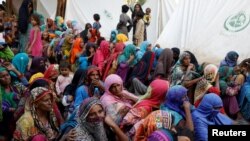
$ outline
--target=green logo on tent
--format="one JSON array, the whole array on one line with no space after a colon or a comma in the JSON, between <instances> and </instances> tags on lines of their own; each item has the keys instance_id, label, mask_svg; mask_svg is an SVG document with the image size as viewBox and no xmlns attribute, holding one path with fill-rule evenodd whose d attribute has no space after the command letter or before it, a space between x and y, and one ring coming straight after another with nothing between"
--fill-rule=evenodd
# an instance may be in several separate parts
<instances>
[{"instance_id":1,"label":"green logo on tent","mask_svg":"<svg viewBox=\"0 0 250 141\"><path fill-rule=\"evenodd\" d=\"M229 31L232 32L237 32L242 30L246 28L249 24L250 20L250 16L246 14L244 13L246 12L240 12L234 15L229 16L226 20L224 24L224 28Z\"/></svg>"}]
</instances>

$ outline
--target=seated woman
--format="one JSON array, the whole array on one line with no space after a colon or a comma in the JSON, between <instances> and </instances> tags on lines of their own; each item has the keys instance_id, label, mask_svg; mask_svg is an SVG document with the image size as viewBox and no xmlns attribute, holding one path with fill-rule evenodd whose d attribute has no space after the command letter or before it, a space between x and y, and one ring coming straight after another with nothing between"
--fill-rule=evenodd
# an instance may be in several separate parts
<instances>
[{"instance_id":1,"label":"seated woman","mask_svg":"<svg viewBox=\"0 0 250 141\"><path fill-rule=\"evenodd\" d=\"M127 78L128 73L131 67L132 68L137 62L137 61L135 57L136 53L136 46L135 46L132 44L128 44L123 51L123 53L118 56L118 68L116 74L120 76L122 78L123 82L125 82Z\"/></svg>"},{"instance_id":2,"label":"seated woman","mask_svg":"<svg viewBox=\"0 0 250 141\"><path fill-rule=\"evenodd\" d=\"M58 126L53 109L53 92L48 89L44 87L36 87L31 90L30 110L26 110L25 112L16 123L17 124L16 129L13 136L15 140L30 140L35 136L39 134L43 135L45 136L47 140L51 140L56 139L59 129L58 131Z\"/></svg>"},{"instance_id":3,"label":"seated woman","mask_svg":"<svg viewBox=\"0 0 250 141\"><path fill-rule=\"evenodd\" d=\"M237 62L239 55L238 53L234 51L229 51L231 52L228 52L225 58L225 59L220 62L220 66L218 67L226 66L231 67L235 67L237 64Z\"/></svg>"},{"instance_id":4,"label":"seated woman","mask_svg":"<svg viewBox=\"0 0 250 141\"><path fill-rule=\"evenodd\" d=\"M137 97L125 90L124 90L123 86L123 82L121 78L118 75L114 74L110 74L106 79L104 83L105 87L105 92L103 96L100 99L105 110L112 118L117 124L118 125L119 125L123 118L132 107L138 100L138 97Z\"/></svg>"},{"instance_id":5,"label":"seated woman","mask_svg":"<svg viewBox=\"0 0 250 141\"><path fill-rule=\"evenodd\" d=\"M157 79L153 81L152 81L149 86L147 90L147 93L143 96L140 99L126 115L123 119L121 123L121 128L125 130L129 130L131 127L132 126L139 121L144 118L154 110L159 109L160 104L164 99L169 88L169 82L164 80Z\"/></svg>"},{"instance_id":6,"label":"seated woman","mask_svg":"<svg viewBox=\"0 0 250 141\"><path fill-rule=\"evenodd\" d=\"M99 99L94 97L92 97L84 100L81 104L79 108L78 115L78 123L75 129L76 131L76 136L75 140L78 141L86 140L87 141L106 141L111 140L128 141L128 138L121 130L112 119L109 115L105 114L104 108L103 107Z\"/></svg>"},{"instance_id":7,"label":"seated woman","mask_svg":"<svg viewBox=\"0 0 250 141\"><path fill-rule=\"evenodd\" d=\"M171 76L171 86L178 85L182 85L188 89L188 96L190 100L191 104L192 104L194 99L194 95L193 93L196 83L203 78L197 72L196 74L196 70L195 65L190 62L191 61L191 57L189 53L185 52L183 52L180 56L179 61L177 62L173 68Z\"/></svg>"},{"instance_id":8,"label":"seated woman","mask_svg":"<svg viewBox=\"0 0 250 141\"><path fill-rule=\"evenodd\" d=\"M197 109L195 109L192 113L192 117L194 125L195 141L206 140L208 140L208 130L207 130L209 125L231 125L233 124L233 120L232 120L228 117L227 116L222 114L219 112L223 105L221 98L217 95L213 93L209 93L211 94L206 94L203 98L200 104Z\"/></svg>"},{"instance_id":9,"label":"seated woman","mask_svg":"<svg viewBox=\"0 0 250 141\"><path fill-rule=\"evenodd\" d=\"M177 127L179 127L183 129L187 129L191 131L192 133L193 129L193 124L191 114L191 105L189 101L187 96L187 92L188 90L184 87L180 85L176 85L172 87L171 87L168 92L166 98L164 102L161 106L161 110L167 111L168 112L172 114L174 118L174 122L173 125Z\"/></svg>"}]
</instances>

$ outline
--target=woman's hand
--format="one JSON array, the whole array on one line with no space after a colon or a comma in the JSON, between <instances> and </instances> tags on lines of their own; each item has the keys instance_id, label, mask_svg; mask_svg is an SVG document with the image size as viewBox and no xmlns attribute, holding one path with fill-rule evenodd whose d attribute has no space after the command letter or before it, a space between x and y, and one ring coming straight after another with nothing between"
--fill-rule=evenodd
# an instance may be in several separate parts
<instances>
[{"instance_id":1,"label":"woman's hand","mask_svg":"<svg viewBox=\"0 0 250 141\"><path fill-rule=\"evenodd\" d=\"M66 135L66 141L74 141L77 136L77 133L75 129L73 129L69 131Z\"/></svg>"},{"instance_id":2,"label":"woman's hand","mask_svg":"<svg viewBox=\"0 0 250 141\"><path fill-rule=\"evenodd\" d=\"M114 123L113 119L108 115L107 114L104 120L105 123L112 128L116 126L117 126L115 122Z\"/></svg>"}]
</instances>

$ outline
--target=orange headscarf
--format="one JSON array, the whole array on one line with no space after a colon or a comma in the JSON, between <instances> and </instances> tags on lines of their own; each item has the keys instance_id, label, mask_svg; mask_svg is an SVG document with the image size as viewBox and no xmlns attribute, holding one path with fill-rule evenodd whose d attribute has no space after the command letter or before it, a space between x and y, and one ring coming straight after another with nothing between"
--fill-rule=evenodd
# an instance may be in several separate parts
<instances>
[{"instance_id":1,"label":"orange headscarf","mask_svg":"<svg viewBox=\"0 0 250 141\"><path fill-rule=\"evenodd\" d=\"M82 41L82 39L80 38L76 38L73 44L73 47L71 51L70 58L70 63L73 64L74 64L77 58L77 54L82 51L81 45Z\"/></svg>"}]
</instances>

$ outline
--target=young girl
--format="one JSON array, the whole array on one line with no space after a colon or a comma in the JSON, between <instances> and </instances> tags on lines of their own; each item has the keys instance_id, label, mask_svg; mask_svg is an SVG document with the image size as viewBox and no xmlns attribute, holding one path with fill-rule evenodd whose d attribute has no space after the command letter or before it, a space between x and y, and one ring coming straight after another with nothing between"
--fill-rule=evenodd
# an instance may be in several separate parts
<instances>
[{"instance_id":1,"label":"young girl","mask_svg":"<svg viewBox=\"0 0 250 141\"><path fill-rule=\"evenodd\" d=\"M64 90L67 85L70 84L73 78L73 74L70 71L71 66L68 62L62 61L64 62L61 62L59 66L60 74L57 79L56 84L56 90L58 97L61 97Z\"/></svg>"},{"instance_id":2,"label":"young girl","mask_svg":"<svg viewBox=\"0 0 250 141\"><path fill-rule=\"evenodd\" d=\"M26 52L27 50L27 53L34 57L41 57L42 55L42 43L40 27L39 28L40 24L39 16L35 14L34 13L31 17L31 23L33 27L32 28L30 32L30 37L28 46Z\"/></svg>"}]
</instances>

